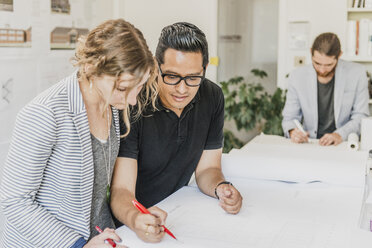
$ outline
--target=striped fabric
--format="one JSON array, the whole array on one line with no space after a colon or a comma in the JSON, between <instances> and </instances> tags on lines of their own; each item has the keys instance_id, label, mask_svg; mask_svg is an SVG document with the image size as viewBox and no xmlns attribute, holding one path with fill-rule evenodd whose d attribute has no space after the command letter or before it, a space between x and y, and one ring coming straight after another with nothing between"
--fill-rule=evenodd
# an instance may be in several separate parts
<instances>
[{"instance_id":1,"label":"striped fabric","mask_svg":"<svg viewBox=\"0 0 372 248\"><path fill-rule=\"evenodd\" d=\"M77 79L78 74L74 73L38 96L21 110L17 117L16 123L4 170L0 195L2 207L6 218L4 231L0 247L70 247L81 237L88 239L90 232L89 228L94 171L90 132L86 111ZM113 109L113 114L118 142L120 141L118 110Z\"/></svg>"}]
</instances>

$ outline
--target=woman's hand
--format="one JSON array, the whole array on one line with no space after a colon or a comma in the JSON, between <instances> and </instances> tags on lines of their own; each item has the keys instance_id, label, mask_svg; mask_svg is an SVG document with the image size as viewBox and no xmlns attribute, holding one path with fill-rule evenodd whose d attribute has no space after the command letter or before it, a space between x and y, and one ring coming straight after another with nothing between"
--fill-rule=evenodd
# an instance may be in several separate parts
<instances>
[{"instance_id":1,"label":"woman's hand","mask_svg":"<svg viewBox=\"0 0 372 248\"><path fill-rule=\"evenodd\" d=\"M102 233L92 238L84 247L85 248L110 248L114 247L110 245L107 241L105 242L106 239L111 239L117 243L121 243L122 241L119 236L115 233L114 229L106 228ZM116 245L117 248L126 248L126 246L122 245Z\"/></svg>"}]
</instances>

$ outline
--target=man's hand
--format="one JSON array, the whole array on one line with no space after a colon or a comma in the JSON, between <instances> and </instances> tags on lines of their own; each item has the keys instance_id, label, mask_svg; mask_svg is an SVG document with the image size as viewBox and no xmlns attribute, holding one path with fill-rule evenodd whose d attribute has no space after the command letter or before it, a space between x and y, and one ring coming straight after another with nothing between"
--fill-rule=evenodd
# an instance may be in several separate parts
<instances>
[{"instance_id":1,"label":"man's hand","mask_svg":"<svg viewBox=\"0 0 372 248\"><path fill-rule=\"evenodd\" d=\"M161 209L155 206L148 209L151 214L146 214L138 213L134 221L134 230L137 236L141 239L146 242L155 243L160 242L163 238L165 233L162 224L164 226L167 215L167 213Z\"/></svg>"},{"instance_id":2,"label":"man's hand","mask_svg":"<svg viewBox=\"0 0 372 248\"><path fill-rule=\"evenodd\" d=\"M217 187L216 191L219 198L220 204L221 207L228 213L232 214L236 214L239 212L242 205L242 197L237 189L233 186L229 184L222 184Z\"/></svg>"},{"instance_id":3,"label":"man's hand","mask_svg":"<svg viewBox=\"0 0 372 248\"><path fill-rule=\"evenodd\" d=\"M304 133L297 128L295 128L291 130L290 129L289 134L290 138L292 142L297 143L307 143L308 141L309 133L304 134Z\"/></svg>"},{"instance_id":4,"label":"man's hand","mask_svg":"<svg viewBox=\"0 0 372 248\"><path fill-rule=\"evenodd\" d=\"M319 144L322 146L337 145L341 143L342 141L342 137L337 133L327 133L319 139Z\"/></svg>"}]
</instances>

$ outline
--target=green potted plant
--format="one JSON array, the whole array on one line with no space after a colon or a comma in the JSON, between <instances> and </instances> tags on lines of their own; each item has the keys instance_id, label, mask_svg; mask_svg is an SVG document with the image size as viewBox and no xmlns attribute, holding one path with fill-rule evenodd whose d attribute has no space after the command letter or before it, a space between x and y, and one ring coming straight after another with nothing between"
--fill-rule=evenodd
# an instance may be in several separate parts
<instances>
[{"instance_id":1,"label":"green potted plant","mask_svg":"<svg viewBox=\"0 0 372 248\"><path fill-rule=\"evenodd\" d=\"M220 83L225 97L225 121L233 120L238 130L243 129L247 131L257 128L259 132L267 134L283 135L281 124L282 120L282 112L285 102L285 91L279 88L272 94L267 93L261 83L247 83L243 77L234 77L227 81ZM228 152L233 148L239 148L244 144L230 131L224 129L224 152ZM258 69L254 69L250 71L256 78L262 79L268 76L266 72Z\"/></svg>"}]
</instances>

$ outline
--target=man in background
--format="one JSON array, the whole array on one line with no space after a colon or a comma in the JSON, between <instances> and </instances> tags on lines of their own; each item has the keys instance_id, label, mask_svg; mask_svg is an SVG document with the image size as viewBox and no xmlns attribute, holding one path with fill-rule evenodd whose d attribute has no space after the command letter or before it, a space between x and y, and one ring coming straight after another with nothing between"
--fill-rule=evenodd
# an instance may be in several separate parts
<instances>
[{"instance_id":1,"label":"man in background","mask_svg":"<svg viewBox=\"0 0 372 248\"><path fill-rule=\"evenodd\" d=\"M289 76L289 83L285 106L283 110L283 118L282 125L285 136L290 138L294 143L303 143L308 141L308 137L319 139L319 144L325 146L332 145L336 145L347 139L349 133L355 133L360 134L360 127L361 119L369 115L369 111L368 102L369 98L368 91L368 81L366 75L366 70L361 65L339 59L342 54L340 42L336 34L330 33L323 33L316 38L311 48L312 60L312 65L303 66L294 70ZM301 130L295 125L294 120L302 121L304 130Z\"/></svg>"}]
</instances>

